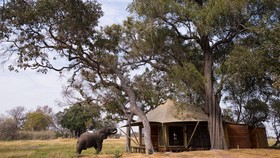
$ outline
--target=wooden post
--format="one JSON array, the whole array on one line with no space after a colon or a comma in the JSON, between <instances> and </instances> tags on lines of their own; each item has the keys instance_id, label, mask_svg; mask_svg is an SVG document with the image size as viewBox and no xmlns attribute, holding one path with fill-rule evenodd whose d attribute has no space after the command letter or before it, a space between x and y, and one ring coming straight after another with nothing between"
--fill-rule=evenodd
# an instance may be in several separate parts
<instances>
[{"instance_id":1,"label":"wooden post","mask_svg":"<svg viewBox=\"0 0 280 158\"><path fill-rule=\"evenodd\" d=\"M119 128L119 130L125 134L129 139L130 137L130 140L132 140L135 144L139 144L138 140L137 142L136 142L123 131L123 130ZM136 140L137 140L137 139L136 138Z\"/></svg>"},{"instance_id":2,"label":"wooden post","mask_svg":"<svg viewBox=\"0 0 280 158\"><path fill-rule=\"evenodd\" d=\"M163 124L163 130L164 142L163 142L166 149L168 145L168 141L167 138L168 140L167 135L167 125L165 124Z\"/></svg>"},{"instance_id":3,"label":"wooden post","mask_svg":"<svg viewBox=\"0 0 280 158\"><path fill-rule=\"evenodd\" d=\"M197 128L199 123L199 121L198 121L193 132L192 133L192 134L189 140L188 139L187 147L187 149L189 145L191 140L192 140L192 139Z\"/></svg>"}]
</instances>

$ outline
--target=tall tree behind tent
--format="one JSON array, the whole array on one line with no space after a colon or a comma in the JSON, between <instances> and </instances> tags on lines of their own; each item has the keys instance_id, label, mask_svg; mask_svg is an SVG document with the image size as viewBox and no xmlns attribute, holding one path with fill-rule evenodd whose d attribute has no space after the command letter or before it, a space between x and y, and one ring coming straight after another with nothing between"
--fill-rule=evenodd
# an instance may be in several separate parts
<instances>
[{"instance_id":1,"label":"tall tree behind tent","mask_svg":"<svg viewBox=\"0 0 280 158\"><path fill-rule=\"evenodd\" d=\"M181 1L168 0L164 1L160 0L149 1L141 0L134 0L130 7L130 11L135 14L134 19L128 19L127 24L128 28L133 34L126 36L131 38L132 44L132 50L135 60L145 60L153 67L159 70L164 71L179 84L186 89L186 93L190 102L195 101L200 104L209 115L208 124L212 149L225 149L227 148L223 135L221 112L219 105L224 87L224 83L231 75L224 65L225 61L229 58L236 49L242 47L244 53L264 53L266 59L272 62L266 65L271 68L265 70L264 75L267 77L275 75L275 68L279 71L277 67L277 47L259 47L260 43L259 35L265 31L276 31L279 25L279 1L269 0L268 1L248 0L233 1L229 0L179 0ZM248 43L252 43L251 39L259 44L248 45ZM265 36L261 36L263 40L270 40ZM239 62L245 59L238 58ZM239 71L247 71L243 69ZM134 35L137 31L137 36Z\"/></svg>"}]
</instances>

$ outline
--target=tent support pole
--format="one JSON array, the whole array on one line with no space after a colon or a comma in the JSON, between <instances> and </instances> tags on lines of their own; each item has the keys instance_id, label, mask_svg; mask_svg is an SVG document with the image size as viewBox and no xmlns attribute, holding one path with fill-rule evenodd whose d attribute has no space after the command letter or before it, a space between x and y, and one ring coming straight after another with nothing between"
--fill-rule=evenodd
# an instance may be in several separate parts
<instances>
[{"instance_id":1,"label":"tent support pole","mask_svg":"<svg viewBox=\"0 0 280 158\"><path fill-rule=\"evenodd\" d=\"M199 123L199 121L198 121L195 127L194 131L193 131L191 136L190 139L189 139L186 147L188 148L189 145L194 135L194 133L195 133Z\"/></svg>"},{"instance_id":2,"label":"tent support pole","mask_svg":"<svg viewBox=\"0 0 280 158\"><path fill-rule=\"evenodd\" d=\"M122 133L123 133L131 140L136 144L138 144L140 147L140 145L136 137L135 137L137 142L135 142L132 138L127 135L127 133L126 133L121 129L119 127L119 131L120 129ZM132 129L132 128L131 127L131 129ZM135 136L135 135L134 134L134 136Z\"/></svg>"},{"instance_id":3,"label":"tent support pole","mask_svg":"<svg viewBox=\"0 0 280 158\"><path fill-rule=\"evenodd\" d=\"M136 135L135 134L134 130L132 129L134 128L131 128L133 135L136 140L138 145L140 146L141 145L138 140Z\"/></svg>"}]
</instances>

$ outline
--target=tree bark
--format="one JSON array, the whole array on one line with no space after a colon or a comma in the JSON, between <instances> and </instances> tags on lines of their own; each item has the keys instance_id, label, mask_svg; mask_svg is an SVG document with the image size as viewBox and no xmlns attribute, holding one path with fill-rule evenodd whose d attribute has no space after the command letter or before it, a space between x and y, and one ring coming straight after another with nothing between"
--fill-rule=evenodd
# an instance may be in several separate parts
<instances>
[{"instance_id":1,"label":"tree bark","mask_svg":"<svg viewBox=\"0 0 280 158\"><path fill-rule=\"evenodd\" d=\"M132 114L128 116L127 123L128 127L126 127L126 131L127 135L126 140L126 152L130 153L131 151L131 123L133 116Z\"/></svg>"},{"instance_id":2,"label":"tree bark","mask_svg":"<svg viewBox=\"0 0 280 158\"><path fill-rule=\"evenodd\" d=\"M130 103L130 107L129 108L131 112L139 117L143 125L144 129L144 135L145 151L147 155L152 154L154 153L151 137L151 131L150 124L144 112L137 106L135 93L133 92L132 88L129 87L124 77L121 72L115 69L116 70L114 70L120 80L121 87L128 96L129 98Z\"/></svg>"},{"instance_id":3,"label":"tree bark","mask_svg":"<svg viewBox=\"0 0 280 158\"><path fill-rule=\"evenodd\" d=\"M221 112L218 99L215 96L213 87L213 83L212 79L213 75L212 71L213 65L213 53L209 44L209 41L207 37L202 37L200 43L202 49L204 53L204 76L205 82L204 80L205 90L205 107L209 114L208 123L208 127L210 138L211 145L211 149L227 149L227 146L225 142L222 121Z\"/></svg>"}]
</instances>

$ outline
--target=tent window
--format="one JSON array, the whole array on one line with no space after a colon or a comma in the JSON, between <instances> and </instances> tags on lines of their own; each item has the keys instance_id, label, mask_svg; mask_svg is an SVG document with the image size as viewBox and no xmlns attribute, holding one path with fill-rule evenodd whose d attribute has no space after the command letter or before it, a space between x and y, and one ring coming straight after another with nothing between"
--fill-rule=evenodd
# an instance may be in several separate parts
<instances>
[{"instance_id":1,"label":"tent window","mask_svg":"<svg viewBox=\"0 0 280 158\"><path fill-rule=\"evenodd\" d=\"M169 145L172 146L183 146L184 144L183 128L183 127L174 126L170 126L168 127L169 131Z\"/></svg>"}]
</instances>

